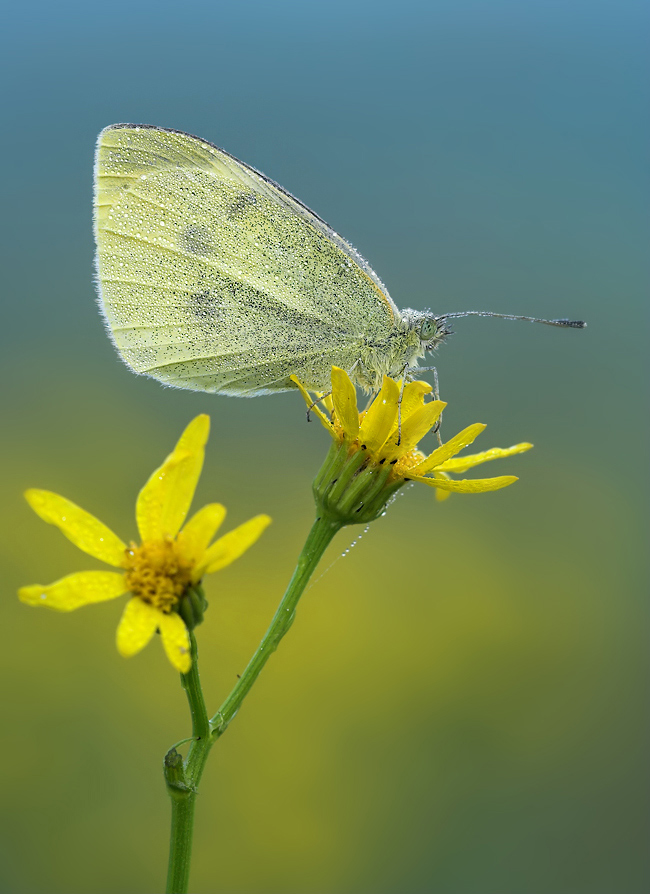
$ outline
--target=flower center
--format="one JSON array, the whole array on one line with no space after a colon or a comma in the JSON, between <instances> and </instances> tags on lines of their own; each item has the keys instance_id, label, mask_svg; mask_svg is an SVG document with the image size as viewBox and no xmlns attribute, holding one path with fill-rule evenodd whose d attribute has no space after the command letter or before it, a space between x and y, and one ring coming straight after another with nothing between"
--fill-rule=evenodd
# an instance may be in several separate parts
<instances>
[{"instance_id":1,"label":"flower center","mask_svg":"<svg viewBox=\"0 0 650 894\"><path fill-rule=\"evenodd\" d=\"M146 541L139 546L132 542L125 552L124 564L126 581L129 591L157 609L166 613L173 611L191 582L191 564L178 555L175 541L167 539L158 541Z\"/></svg>"},{"instance_id":2,"label":"flower center","mask_svg":"<svg viewBox=\"0 0 650 894\"><path fill-rule=\"evenodd\" d=\"M407 478L409 470L425 459L425 455L416 447L412 447L398 454L397 458L393 460L393 465L390 476L390 481L395 481L401 478ZM332 416L332 423L336 437L341 443L345 440L346 432L338 420L335 412ZM377 465L384 463L385 453L385 448L381 448L377 451L369 451L369 455L372 462ZM355 440L349 443L350 454L361 449L361 443L359 437ZM366 412L362 412L359 416L361 424Z\"/></svg>"},{"instance_id":3,"label":"flower center","mask_svg":"<svg viewBox=\"0 0 650 894\"><path fill-rule=\"evenodd\" d=\"M407 478L409 470L426 458L425 456L418 448L412 448L411 450L399 457L394 467L393 474L394 478Z\"/></svg>"}]
</instances>

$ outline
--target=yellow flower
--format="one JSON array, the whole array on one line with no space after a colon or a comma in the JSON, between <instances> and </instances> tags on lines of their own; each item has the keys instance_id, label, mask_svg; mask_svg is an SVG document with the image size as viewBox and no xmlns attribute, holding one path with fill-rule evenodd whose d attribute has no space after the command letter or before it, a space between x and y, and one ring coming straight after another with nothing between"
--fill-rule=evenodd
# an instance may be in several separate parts
<instances>
[{"instance_id":1,"label":"yellow flower","mask_svg":"<svg viewBox=\"0 0 650 894\"><path fill-rule=\"evenodd\" d=\"M521 443L509 448L494 448L471 456L455 457L459 452L473 442L486 426L480 422L469 426L427 456L417 449L417 444L435 425L447 403L437 400L425 401L425 396L433 391L428 383L417 381L406 384L401 397L401 426L397 423L400 403L400 383L385 376L380 392L364 412L359 414L355 389L347 373L338 367L332 367L332 394L323 400L330 413L330 418L314 404L311 396L295 376L291 378L299 388L307 404L317 416L337 444L347 444L349 454L366 450L370 462L376 465L392 465L386 486L410 480L417 481L436 488L442 500L451 493L479 493L507 487L518 479L513 475L482 479L451 480L449 473L461 473L483 462L524 452L533 446L528 443Z\"/></svg>"},{"instance_id":2,"label":"yellow flower","mask_svg":"<svg viewBox=\"0 0 650 894\"><path fill-rule=\"evenodd\" d=\"M46 522L57 526L70 541L90 555L122 570L118 572L102 571L84 571L72 574L46 586L32 585L19 589L19 598L29 605L42 605L58 611L70 611L85 605L108 600L131 593L117 630L117 649L125 658L140 652L158 629L170 663L183 674L191 668L190 639L187 625L179 613L182 600L196 592L204 575L217 571L233 562L255 542L270 522L269 516L259 515L210 544L227 512L221 504L208 504L196 512L182 528L200 476L209 429L209 416L200 414L187 426L173 451L153 473L138 495L135 515L142 543L127 545L99 520L67 499L49 491L30 489L24 494L32 509Z\"/></svg>"}]
</instances>

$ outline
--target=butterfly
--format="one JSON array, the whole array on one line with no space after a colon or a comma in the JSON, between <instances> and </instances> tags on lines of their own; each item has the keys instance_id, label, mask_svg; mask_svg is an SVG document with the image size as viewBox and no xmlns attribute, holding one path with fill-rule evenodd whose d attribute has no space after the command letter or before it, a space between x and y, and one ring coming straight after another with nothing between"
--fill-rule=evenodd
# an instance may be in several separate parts
<instances>
[{"instance_id":1,"label":"butterfly","mask_svg":"<svg viewBox=\"0 0 650 894\"><path fill-rule=\"evenodd\" d=\"M94 213L99 298L108 331L122 359L133 370L175 387L249 397L294 389L293 374L311 391L329 391L332 365L346 369L354 383L366 391L378 391L384 376L412 378L420 360L448 337L452 318L473 315L525 320L563 327L584 328L584 321L552 320L477 311L438 314L410 309L399 310L380 279L358 252L312 211L271 179L203 139L182 132L145 125L115 124L99 134L96 156Z\"/></svg>"}]
</instances>

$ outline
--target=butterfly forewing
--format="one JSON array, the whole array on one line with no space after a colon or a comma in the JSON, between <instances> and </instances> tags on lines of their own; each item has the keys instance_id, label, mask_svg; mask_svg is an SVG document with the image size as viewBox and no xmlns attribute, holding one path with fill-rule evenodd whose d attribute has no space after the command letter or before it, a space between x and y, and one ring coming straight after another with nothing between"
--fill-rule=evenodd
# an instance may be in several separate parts
<instances>
[{"instance_id":1,"label":"butterfly forewing","mask_svg":"<svg viewBox=\"0 0 650 894\"><path fill-rule=\"evenodd\" d=\"M292 387L287 378L294 372L314 387L326 387L332 363L347 367L357 358L360 338L385 338L398 312L374 273L349 245L303 205L266 178L210 144L185 134L148 127L116 126L103 131L99 139L96 168L96 231L101 298L108 323L120 353L132 368L177 386L238 394L252 394Z\"/></svg>"}]
</instances>

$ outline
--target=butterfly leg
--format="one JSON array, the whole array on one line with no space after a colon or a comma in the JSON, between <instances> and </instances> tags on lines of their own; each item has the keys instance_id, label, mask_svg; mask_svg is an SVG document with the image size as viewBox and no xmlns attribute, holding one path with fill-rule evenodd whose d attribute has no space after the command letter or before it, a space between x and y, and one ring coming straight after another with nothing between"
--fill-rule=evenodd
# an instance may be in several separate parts
<instances>
[{"instance_id":1,"label":"butterfly leg","mask_svg":"<svg viewBox=\"0 0 650 894\"><path fill-rule=\"evenodd\" d=\"M322 394L313 401L308 408L306 414L307 422L311 422L311 410L319 403L324 400L332 394L331 389L330 391Z\"/></svg>"},{"instance_id":2,"label":"butterfly leg","mask_svg":"<svg viewBox=\"0 0 650 894\"><path fill-rule=\"evenodd\" d=\"M397 446L401 445L401 434L402 412L402 403L404 390L409 372L409 366L407 363L402 370L402 377L398 400L398 417L397 415L398 429Z\"/></svg>"},{"instance_id":3,"label":"butterfly leg","mask_svg":"<svg viewBox=\"0 0 650 894\"><path fill-rule=\"evenodd\" d=\"M438 375L436 367L421 367L409 367L408 373L411 380L413 380L414 376L422 372L433 372L434 384L433 394L436 400L440 400L439 381Z\"/></svg>"}]
</instances>

